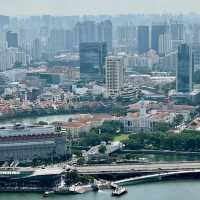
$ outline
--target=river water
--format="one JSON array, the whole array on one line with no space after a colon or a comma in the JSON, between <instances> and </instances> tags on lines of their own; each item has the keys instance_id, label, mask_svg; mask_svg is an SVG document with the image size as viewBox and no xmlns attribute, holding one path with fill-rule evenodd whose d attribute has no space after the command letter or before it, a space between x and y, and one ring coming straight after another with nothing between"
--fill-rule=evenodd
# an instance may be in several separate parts
<instances>
[{"instance_id":1,"label":"river water","mask_svg":"<svg viewBox=\"0 0 200 200\"><path fill-rule=\"evenodd\" d=\"M52 200L112 200L116 199L129 200L200 200L200 180L183 180L181 181L173 181L154 183L150 184L136 185L127 187L128 189L128 193L121 197L111 197L111 190L96 192L98 193L92 192L88 193L79 195L53 195L48 197L47 199ZM37 194L27 193L28 194L20 193L0 193L0 200L40 200L44 199L41 194Z\"/></svg>"}]
</instances>

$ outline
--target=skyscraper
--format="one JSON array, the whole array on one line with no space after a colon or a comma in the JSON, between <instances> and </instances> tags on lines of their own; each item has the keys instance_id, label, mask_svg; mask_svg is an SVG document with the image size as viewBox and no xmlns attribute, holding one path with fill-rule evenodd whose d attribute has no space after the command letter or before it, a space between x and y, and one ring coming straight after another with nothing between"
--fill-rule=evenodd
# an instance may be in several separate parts
<instances>
[{"instance_id":1,"label":"skyscraper","mask_svg":"<svg viewBox=\"0 0 200 200\"><path fill-rule=\"evenodd\" d=\"M192 47L192 51L194 62L194 72L197 71L199 71L200 69L200 43L193 43Z\"/></svg>"},{"instance_id":2,"label":"skyscraper","mask_svg":"<svg viewBox=\"0 0 200 200\"><path fill-rule=\"evenodd\" d=\"M171 52L172 50L172 41L170 35L171 34L165 33L163 35L162 33L159 37L159 48L158 52L160 55L164 55Z\"/></svg>"},{"instance_id":3,"label":"skyscraper","mask_svg":"<svg viewBox=\"0 0 200 200\"><path fill-rule=\"evenodd\" d=\"M98 24L97 33L97 41L100 42L106 42L108 51L110 52L112 51L112 47L113 31L112 22L110 20L106 20Z\"/></svg>"},{"instance_id":4,"label":"skyscraper","mask_svg":"<svg viewBox=\"0 0 200 200\"><path fill-rule=\"evenodd\" d=\"M9 49L11 47L18 48L18 34L10 31L9 30L6 34L6 36L8 47Z\"/></svg>"},{"instance_id":5,"label":"skyscraper","mask_svg":"<svg viewBox=\"0 0 200 200\"><path fill-rule=\"evenodd\" d=\"M137 43L139 55L140 54L146 53L149 49L150 42L149 39L150 35L149 37L149 27L147 26L139 26L138 29Z\"/></svg>"},{"instance_id":6,"label":"skyscraper","mask_svg":"<svg viewBox=\"0 0 200 200\"><path fill-rule=\"evenodd\" d=\"M2 29L7 25L9 24L9 16L6 16L0 15L0 29Z\"/></svg>"},{"instance_id":7,"label":"skyscraper","mask_svg":"<svg viewBox=\"0 0 200 200\"><path fill-rule=\"evenodd\" d=\"M32 56L33 60L40 60L42 55L41 43L40 39L36 39L33 41L32 50Z\"/></svg>"},{"instance_id":8,"label":"skyscraper","mask_svg":"<svg viewBox=\"0 0 200 200\"><path fill-rule=\"evenodd\" d=\"M184 40L184 25L179 23L173 23L171 24L170 25L170 31L172 40Z\"/></svg>"},{"instance_id":9,"label":"skyscraper","mask_svg":"<svg viewBox=\"0 0 200 200\"><path fill-rule=\"evenodd\" d=\"M64 44L65 42L64 46L65 44L65 49L69 51L73 49L73 31L69 30L66 30L65 33L65 40Z\"/></svg>"},{"instance_id":10,"label":"skyscraper","mask_svg":"<svg viewBox=\"0 0 200 200\"><path fill-rule=\"evenodd\" d=\"M159 39L160 35L165 34L167 31L167 26L165 25L154 25L152 26L151 35L151 48L158 52L159 48Z\"/></svg>"},{"instance_id":11,"label":"skyscraper","mask_svg":"<svg viewBox=\"0 0 200 200\"><path fill-rule=\"evenodd\" d=\"M105 69L106 83L107 96L115 97L119 96L123 87L124 81L124 74L125 70L123 57L119 56L110 56L106 58L106 65Z\"/></svg>"},{"instance_id":12,"label":"skyscraper","mask_svg":"<svg viewBox=\"0 0 200 200\"><path fill-rule=\"evenodd\" d=\"M50 36L48 40L48 44L49 56L51 58L57 54L59 52L57 51L65 50L65 30L63 29L53 29L50 34Z\"/></svg>"},{"instance_id":13,"label":"skyscraper","mask_svg":"<svg viewBox=\"0 0 200 200\"><path fill-rule=\"evenodd\" d=\"M178 60L176 76L176 88L177 92L188 93L192 91L193 87L193 57L191 49L187 44L181 44L178 49Z\"/></svg>"},{"instance_id":14,"label":"skyscraper","mask_svg":"<svg viewBox=\"0 0 200 200\"><path fill-rule=\"evenodd\" d=\"M77 23L76 31L77 29L78 33L78 35L79 45L80 43L89 42L95 42L96 40L96 23L93 21L85 21L80 23Z\"/></svg>"},{"instance_id":15,"label":"skyscraper","mask_svg":"<svg viewBox=\"0 0 200 200\"><path fill-rule=\"evenodd\" d=\"M185 38L184 33L184 24L177 23L174 23L170 24L170 32L172 43L172 50L176 51L181 44L184 43Z\"/></svg>"},{"instance_id":16,"label":"skyscraper","mask_svg":"<svg viewBox=\"0 0 200 200\"><path fill-rule=\"evenodd\" d=\"M15 48L8 48L4 50L0 50L0 71L5 71L12 68L14 65L16 61L16 53L17 49Z\"/></svg>"},{"instance_id":17,"label":"skyscraper","mask_svg":"<svg viewBox=\"0 0 200 200\"><path fill-rule=\"evenodd\" d=\"M192 42L193 44L200 43L200 25L196 24L194 24L192 28Z\"/></svg>"},{"instance_id":18,"label":"skyscraper","mask_svg":"<svg viewBox=\"0 0 200 200\"><path fill-rule=\"evenodd\" d=\"M121 25L117 27L116 34L116 38L115 38L117 46L123 48L123 51L127 52L131 52L135 49L137 40L136 34L137 36L137 27L131 24L129 25Z\"/></svg>"},{"instance_id":19,"label":"skyscraper","mask_svg":"<svg viewBox=\"0 0 200 200\"><path fill-rule=\"evenodd\" d=\"M80 54L80 70L81 76L83 79L92 80L103 79L104 69L105 61L107 54L107 46L105 42L92 42L88 43L81 43L79 48Z\"/></svg>"}]
</instances>

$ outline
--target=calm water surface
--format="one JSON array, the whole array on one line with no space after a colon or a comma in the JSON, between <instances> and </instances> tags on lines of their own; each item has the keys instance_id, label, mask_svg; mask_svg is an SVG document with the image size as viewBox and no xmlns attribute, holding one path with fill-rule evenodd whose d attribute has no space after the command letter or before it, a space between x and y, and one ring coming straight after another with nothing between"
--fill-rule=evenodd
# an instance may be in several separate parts
<instances>
[{"instance_id":1,"label":"calm water surface","mask_svg":"<svg viewBox=\"0 0 200 200\"><path fill-rule=\"evenodd\" d=\"M128 187L128 194L125 195L119 198L120 197L112 197L111 195L111 191L109 190L105 191L101 191L97 193L92 192L81 195L54 195L47 198L47 199L52 200L113 200L117 199L128 200L199 200L200 198L200 180L193 181L191 180L183 180L181 181L174 181L154 183L150 184L138 185ZM43 200L44 198L39 194L23 194L7 193L4 193L0 194L0 200Z\"/></svg>"}]
</instances>

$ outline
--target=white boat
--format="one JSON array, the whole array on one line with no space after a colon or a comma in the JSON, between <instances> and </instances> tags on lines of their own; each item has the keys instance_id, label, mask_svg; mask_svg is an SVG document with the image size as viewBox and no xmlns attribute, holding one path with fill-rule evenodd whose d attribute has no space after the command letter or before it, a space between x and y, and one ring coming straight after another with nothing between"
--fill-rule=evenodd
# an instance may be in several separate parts
<instances>
[{"instance_id":1,"label":"white boat","mask_svg":"<svg viewBox=\"0 0 200 200\"><path fill-rule=\"evenodd\" d=\"M120 196L128 192L126 188L124 187L120 187L116 188L112 193L112 196Z\"/></svg>"},{"instance_id":2,"label":"white boat","mask_svg":"<svg viewBox=\"0 0 200 200\"><path fill-rule=\"evenodd\" d=\"M93 189L92 185L88 184L90 185L75 185L77 184L73 185L70 187L69 186L69 191L73 193L80 194L88 192L93 190Z\"/></svg>"},{"instance_id":3,"label":"white boat","mask_svg":"<svg viewBox=\"0 0 200 200\"><path fill-rule=\"evenodd\" d=\"M43 197L47 197L51 194L54 194L54 191L46 191L45 193L44 191Z\"/></svg>"}]
</instances>

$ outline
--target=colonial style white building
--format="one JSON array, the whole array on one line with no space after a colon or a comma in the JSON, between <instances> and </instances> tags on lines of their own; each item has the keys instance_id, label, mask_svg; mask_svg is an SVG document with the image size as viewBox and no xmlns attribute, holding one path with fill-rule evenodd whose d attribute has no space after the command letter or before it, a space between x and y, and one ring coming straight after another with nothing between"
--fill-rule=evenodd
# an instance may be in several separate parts
<instances>
[{"instance_id":1,"label":"colonial style white building","mask_svg":"<svg viewBox=\"0 0 200 200\"><path fill-rule=\"evenodd\" d=\"M143 133L151 132L153 128L152 126L152 122L149 116L146 112L146 108L144 102L145 101L141 101L140 106L140 112L134 113L130 113L125 117L121 118L121 122L123 123L124 131L128 133L128 132Z\"/></svg>"}]
</instances>

